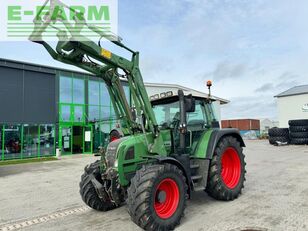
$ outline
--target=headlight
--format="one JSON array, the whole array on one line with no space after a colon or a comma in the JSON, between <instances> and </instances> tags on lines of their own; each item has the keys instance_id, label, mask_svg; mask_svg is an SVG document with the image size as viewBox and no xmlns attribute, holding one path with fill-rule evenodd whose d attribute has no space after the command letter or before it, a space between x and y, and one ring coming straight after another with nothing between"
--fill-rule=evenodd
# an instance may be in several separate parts
<instances>
[{"instance_id":1,"label":"headlight","mask_svg":"<svg viewBox=\"0 0 308 231\"><path fill-rule=\"evenodd\" d=\"M115 168L118 168L118 160L115 160L114 165Z\"/></svg>"}]
</instances>

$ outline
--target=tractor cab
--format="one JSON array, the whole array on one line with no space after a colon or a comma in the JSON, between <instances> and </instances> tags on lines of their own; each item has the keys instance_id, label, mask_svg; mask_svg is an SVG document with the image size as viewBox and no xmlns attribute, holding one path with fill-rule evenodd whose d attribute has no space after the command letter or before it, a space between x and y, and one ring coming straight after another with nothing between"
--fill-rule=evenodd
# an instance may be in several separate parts
<instances>
[{"instance_id":1,"label":"tractor cab","mask_svg":"<svg viewBox=\"0 0 308 231\"><path fill-rule=\"evenodd\" d=\"M184 95L184 99L185 108L190 110L185 110L184 114L186 122L185 143L185 151L187 151L191 154L193 153L202 135L207 131L212 128L219 128L219 123L216 118L214 107L212 103L215 99L198 96L190 95ZM175 147L180 147L180 135L179 131L181 128L181 109L180 98L178 93L174 94L173 92L169 92L156 95L151 97L151 102L154 113L160 130L170 130L172 135L173 144L175 151L177 148Z\"/></svg>"}]
</instances>

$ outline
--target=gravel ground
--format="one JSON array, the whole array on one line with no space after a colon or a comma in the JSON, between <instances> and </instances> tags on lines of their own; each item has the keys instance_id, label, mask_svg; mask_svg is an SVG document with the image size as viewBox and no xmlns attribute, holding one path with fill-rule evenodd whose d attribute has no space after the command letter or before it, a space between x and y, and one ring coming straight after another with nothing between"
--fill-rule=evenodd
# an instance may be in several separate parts
<instances>
[{"instance_id":1,"label":"gravel ground","mask_svg":"<svg viewBox=\"0 0 308 231\"><path fill-rule=\"evenodd\" d=\"M243 193L237 200L230 202L215 201L203 192L194 193L192 198L188 203L185 216L177 230L181 231L188 230L206 231L253 230L275 230L279 231L298 230L308 230L308 146L291 146L277 147L271 146L265 141L247 141L245 150L247 166L247 179ZM85 207L80 198L78 184L85 165L94 161L97 157L76 155L78 156L65 157L60 161L0 167L0 230L9 230L2 228L12 224L12 230L18 230L21 224L26 221L24 230L64 230L99 230L136 231L140 230L130 219L125 206L106 213L96 212Z\"/></svg>"}]
</instances>

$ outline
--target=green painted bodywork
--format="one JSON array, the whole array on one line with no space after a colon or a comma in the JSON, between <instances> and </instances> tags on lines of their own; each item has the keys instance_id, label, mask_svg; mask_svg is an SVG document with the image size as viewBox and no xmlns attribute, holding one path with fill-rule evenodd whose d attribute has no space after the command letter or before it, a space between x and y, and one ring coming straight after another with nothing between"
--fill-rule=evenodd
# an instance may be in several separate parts
<instances>
[{"instance_id":1,"label":"green painted bodywork","mask_svg":"<svg viewBox=\"0 0 308 231\"><path fill-rule=\"evenodd\" d=\"M200 139L196 149L193 155L195 158L199 158L203 159L206 158L206 152L208 148L209 142L210 139L212 134L213 130L210 129L210 130L205 131Z\"/></svg>"},{"instance_id":2,"label":"green painted bodywork","mask_svg":"<svg viewBox=\"0 0 308 231\"><path fill-rule=\"evenodd\" d=\"M121 185L125 186L129 185L129 180L128 176L135 173L138 168L144 164L150 163L154 161L153 157L158 156L162 156L164 157L169 156L174 153L172 153L172 149L171 130L161 130L160 133L163 141L161 150L166 150L168 153L159 152L155 155L147 152L147 146L146 139L151 142L153 139L151 133L147 133L146 138L144 134L141 134L130 136L122 141L118 147L117 152L116 158L118 162L116 169L119 174L119 180ZM192 158L206 159L206 152L208 148L209 141L212 134L212 130L205 130L202 135L198 142L196 149L190 154ZM135 158L130 160L125 160L125 156L127 152L131 147L134 147L135 154ZM107 169L104 165L102 169Z\"/></svg>"},{"instance_id":3,"label":"green painted bodywork","mask_svg":"<svg viewBox=\"0 0 308 231\"><path fill-rule=\"evenodd\" d=\"M167 147L165 148L164 140L169 141L171 140L171 134L169 130L165 130L160 132L161 139L160 148L161 151L154 154L148 152L147 142L153 143L153 137L151 133L147 133L146 135L142 134L133 135L128 137L121 142L118 147L117 150L116 158L118 162L118 166L116 169L119 174L119 178L121 185L128 185L129 181L127 180L126 175L132 173L136 172L136 169L143 164L150 162L152 158L156 155L163 156L167 156L171 153L171 149L167 144ZM134 146L134 152L135 154L134 159L129 160L125 160L125 156L128 150ZM167 149L169 152L165 152Z\"/></svg>"}]
</instances>

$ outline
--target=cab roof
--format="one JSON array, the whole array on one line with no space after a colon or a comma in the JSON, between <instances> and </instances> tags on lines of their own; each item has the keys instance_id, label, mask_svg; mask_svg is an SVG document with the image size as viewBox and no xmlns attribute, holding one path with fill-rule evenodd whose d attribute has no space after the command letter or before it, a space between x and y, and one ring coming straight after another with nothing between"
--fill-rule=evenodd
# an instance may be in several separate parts
<instances>
[{"instance_id":1,"label":"cab roof","mask_svg":"<svg viewBox=\"0 0 308 231\"><path fill-rule=\"evenodd\" d=\"M178 101L178 94L174 94L170 92L166 92L166 93L157 94L153 96L150 97L150 100L153 106L154 105L166 104ZM185 91L184 94L186 96L192 95L193 98L203 100L208 98L203 96L202 98L200 95L185 94ZM216 101L216 99L212 98L210 98L211 102Z\"/></svg>"}]
</instances>

